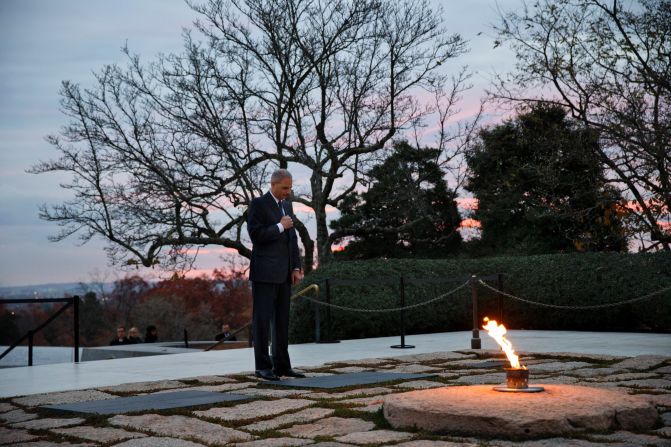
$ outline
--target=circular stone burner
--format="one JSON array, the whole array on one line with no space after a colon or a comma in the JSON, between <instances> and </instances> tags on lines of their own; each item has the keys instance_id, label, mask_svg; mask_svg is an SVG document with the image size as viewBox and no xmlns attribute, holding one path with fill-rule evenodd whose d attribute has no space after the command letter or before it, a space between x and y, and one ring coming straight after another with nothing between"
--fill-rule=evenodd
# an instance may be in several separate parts
<instances>
[{"instance_id":1,"label":"circular stone burner","mask_svg":"<svg viewBox=\"0 0 671 447\"><path fill-rule=\"evenodd\" d=\"M653 404L645 398L617 390L565 385L551 385L542 385L546 391L538 393L503 393L492 390L491 385L446 387L388 395L384 402L384 415L394 428L409 428L416 427L430 432L469 435L512 436L533 437L591 431L602 431L611 429L644 430L652 428L657 420L658 414Z\"/></svg>"}]
</instances>

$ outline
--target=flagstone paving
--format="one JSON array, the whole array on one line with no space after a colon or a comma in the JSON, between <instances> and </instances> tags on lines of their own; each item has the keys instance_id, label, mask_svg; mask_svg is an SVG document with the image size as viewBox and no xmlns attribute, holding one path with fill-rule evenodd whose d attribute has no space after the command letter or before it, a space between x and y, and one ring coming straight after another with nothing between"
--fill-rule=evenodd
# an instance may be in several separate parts
<instances>
[{"instance_id":1,"label":"flagstone paving","mask_svg":"<svg viewBox=\"0 0 671 447\"><path fill-rule=\"evenodd\" d=\"M327 447L392 445L396 447L588 447L671 446L671 357L653 356L626 357L569 353L521 354L521 361L530 368L530 384L557 384L619 389L651 401L659 414L658 422L652 429L639 432L616 430L578 436L523 440L465 437L447 433L436 435L417 430L392 429L381 413L385 396L415 390L457 386L501 384L505 377L500 353L492 350L465 350L335 362L305 369L311 377L369 370L392 372L428 372L436 375L420 380L408 380L390 384L374 384L330 390L304 389L280 389L267 382L260 382L248 372L229 376L204 376L165 381L135 383L85 390L43 394L0 400L0 446L47 447L95 446L100 447L212 447L234 445L246 447L315 446ZM105 416L49 411L39 408L45 405L87 401L170 391L202 390L249 395L252 400L241 403L222 403L196 407Z\"/></svg>"}]
</instances>

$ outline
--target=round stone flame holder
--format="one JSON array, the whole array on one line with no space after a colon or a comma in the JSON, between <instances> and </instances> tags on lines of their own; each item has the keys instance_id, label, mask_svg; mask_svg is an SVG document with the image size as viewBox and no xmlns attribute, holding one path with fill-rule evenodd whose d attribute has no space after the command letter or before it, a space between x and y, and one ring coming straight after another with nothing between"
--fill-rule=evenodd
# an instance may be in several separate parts
<instances>
[{"instance_id":1,"label":"round stone flame holder","mask_svg":"<svg viewBox=\"0 0 671 447\"><path fill-rule=\"evenodd\" d=\"M529 370L525 368L504 368L506 372L506 386L496 386L492 388L496 391L502 392L525 393L535 393L544 391L543 387L534 386L530 387L528 386Z\"/></svg>"},{"instance_id":2,"label":"round stone flame holder","mask_svg":"<svg viewBox=\"0 0 671 447\"><path fill-rule=\"evenodd\" d=\"M624 390L586 387L573 385L543 384L544 393L501 393L493 390L491 385L453 386L386 395L383 407L384 416L393 427L403 429L415 428L438 434L463 435L477 435L532 438L614 430L643 431L654 428L659 416L656 408L647 397L636 395L630 395Z\"/></svg>"}]
</instances>

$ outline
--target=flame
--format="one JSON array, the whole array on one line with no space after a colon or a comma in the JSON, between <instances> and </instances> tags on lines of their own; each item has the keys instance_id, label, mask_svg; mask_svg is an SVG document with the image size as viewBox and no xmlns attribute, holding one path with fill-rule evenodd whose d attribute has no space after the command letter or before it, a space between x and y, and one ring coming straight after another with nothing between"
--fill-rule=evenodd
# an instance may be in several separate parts
<instances>
[{"instance_id":1,"label":"flame","mask_svg":"<svg viewBox=\"0 0 671 447\"><path fill-rule=\"evenodd\" d=\"M488 317L483 318L486 323L483 327L488 333L501 347L505 353L513 369L526 369L526 366L519 364L519 357L515 353L511 343L505 337L507 330L504 325L498 323L494 320L490 320Z\"/></svg>"}]
</instances>

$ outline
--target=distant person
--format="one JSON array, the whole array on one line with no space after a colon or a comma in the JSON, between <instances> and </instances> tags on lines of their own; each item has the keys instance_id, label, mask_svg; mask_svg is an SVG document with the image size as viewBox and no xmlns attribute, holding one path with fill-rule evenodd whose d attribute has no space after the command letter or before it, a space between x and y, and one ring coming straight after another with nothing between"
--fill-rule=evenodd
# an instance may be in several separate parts
<instances>
[{"instance_id":1,"label":"distant person","mask_svg":"<svg viewBox=\"0 0 671 447\"><path fill-rule=\"evenodd\" d=\"M142 340L139 335L139 331L137 327L131 327L129 330L128 338L128 342L129 344L133 344L142 343Z\"/></svg>"},{"instance_id":2,"label":"distant person","mask_svg":"<svg viewBox=\"0 0 671 447\"><path fill-rule=\"evenodd\" d=\"M231 331L230 326L231 325L223 323L221 330L221 333L220 333L215 336L215 340L219 341L222 340L231 335ZM237 340L236 336L231 336L231 337L226 340L228 341L237 341Z\"/></svg>"},{"instance_id":3,"label":"distant person","mask_svg":"<svg viewBox=\"0 0 671 447\"><path fill-rule=\"evenodd\" d=\"M121 326L119 326L116 331L116 338L113 339L110 343L110 345L124 345L129 344L129 340L126 336L125 331L125 327Z\"/></svg>"},{"instance_id":4,"label":"distant person","mask_svg":"<svg viewBox=\"0 0 671 447\"><path fill-rule=\"evenodd\" d=\"M147 343L153 343L158 342L158 335L156 326L152 325L148 325L146 329L146 333L144 342Z\"/></svg>"}]
</instances>

